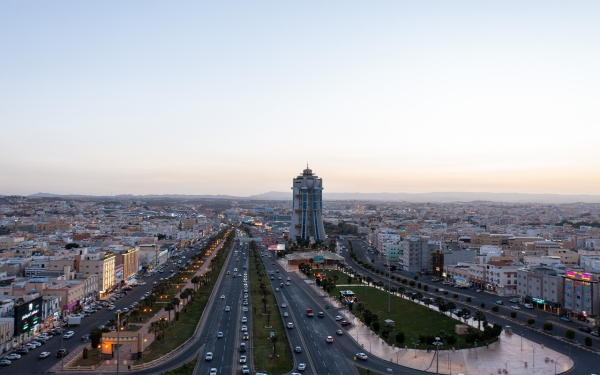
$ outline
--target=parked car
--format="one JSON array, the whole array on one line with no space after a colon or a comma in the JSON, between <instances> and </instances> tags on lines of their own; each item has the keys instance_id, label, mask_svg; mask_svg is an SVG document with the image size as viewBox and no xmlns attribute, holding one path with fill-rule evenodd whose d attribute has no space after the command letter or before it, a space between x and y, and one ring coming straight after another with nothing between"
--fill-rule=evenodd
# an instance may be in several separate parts
<instances>
[{"instance_id":1,"label":"parked car","mask_svg":"<svg viewBox=\"0 0 600 375\"><path fill-rule=\"evenodd\" d=\"M592 332L592 329L589 327L579 327L579 330L583 332L590 333Z\"/></svg>"},{"instance_id":2,"label":"parked car","mask_svg":"<svg viewBox=\"0 0 600 375\"><path fill-rule=\"evenodd\" d=\"M15 353L19 354L23 355L21 354L26 354L30 351L27 348L23 347L21 348L20 348L16 350L15 349Z\"/></svg>"},{"instance_id":3,"label":"parked car","mask_svg":"<svg viewBox=\"0 0 600 375\"><path fill-rule=\"evenodd\" d=\"M7 366L11 364L11 361L6 359L2 359L1 361L0 359L0 366Z\"/></svg>"},{"instance_id":4,"label":"parked car","mask_svg":"<svg viewBox=\"0 0 600 375\"><path fill-rule=\"evenodd\" d=\"M560 320L567 322L569 322L572 320L566 316L562 316L561 318L560 316Z\"/></svg>"},{"instance_id":5,"label":"parked car","mask_svg":"<svg viewBox=\"0 0 600 375\"><path fill-rule=\"evenodd\" d=\"M73 331L70 331L66 332L63 336L63 338L68 339L74 336L74 332Z\"/></svg>"},{"instance_id":6,"label":"parked car","mask_svg":"<svg viewBox=\"0 0 600 375\"><path fill-rule=\"evenodd\" d=\"M512 305L511 308L515 310L520 310L521 308L520 307L516 305Z\"/></svg>"},{"instance_id":7,"label":"parked car","mask_svg":"<svg viewBox=\"0 0 600 375\"><path fill-rule=\"evenodd\" d=\"M8 355L3 358L9 360L14 360L22 358L20 357L22 356L16 353L12 353Z\"/></svg>"}]
</instances>

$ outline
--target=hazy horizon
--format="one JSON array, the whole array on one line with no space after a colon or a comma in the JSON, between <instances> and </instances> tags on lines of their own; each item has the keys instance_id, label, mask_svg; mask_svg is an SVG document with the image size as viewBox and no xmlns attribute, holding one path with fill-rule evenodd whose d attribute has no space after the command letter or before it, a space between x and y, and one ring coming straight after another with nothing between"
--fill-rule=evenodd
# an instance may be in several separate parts
<instances>
[{"instance_id":1,"label":"hazy horizon","mask_svg":"<svg viewBox=\"0 0 600 375\"><path fill-rule=\"evenodd\" d=\"M39 193L96 195L215 194L246 196L290 189L293 180L308 164L324 182L325 192L395 193L470 192L587 195L600 195L600 149L597 145L600 67L600 2L479 2L475 1L271 2L53 1L49 2L18 1L0 4L0 43L4 58L0 60L0 128L4 142L0 149L0 195Z\"/></svg>"}]
</instances>

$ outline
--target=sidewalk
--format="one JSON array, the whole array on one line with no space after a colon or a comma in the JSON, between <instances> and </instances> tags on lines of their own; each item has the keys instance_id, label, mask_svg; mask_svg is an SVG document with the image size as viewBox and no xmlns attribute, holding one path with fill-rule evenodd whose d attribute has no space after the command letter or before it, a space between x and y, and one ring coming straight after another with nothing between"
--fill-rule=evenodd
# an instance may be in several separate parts
<instances>
[{"instance_id":1,"label":"sidewalk","mask_svg":"<svg viewBox=\"0 0 600 375\"><path fill-rule=\"evenodd\" d=\"M364 352L387 361L403 366L423 371L435 373L438 366L440 374L488 375L507 374L529 375L534 374L546 375L554 373L555 369L557 374L563 373L571 369L574 365L574 361L557 352L518 335L504 332L500 335L499 340L488 347L484 346L480 347L450 351L448 350L440 351L437 360L433 351L429 353L425 350L415 350L410 348L410 343L405 343L409 348L398 348L389 345L367 327L349 311L345 309L332 297L326 295L324 291L308 280L304 274L296 272L304 278L311 287L342 315L354 325L346 333L363 348ZM477 328L477 322L470 319L465 323L457 320L457 324L467 324ZM427 308L437 311L435 306L431 305ZM408 298L395 296L395 298Z\"/></svg>"},{"instance_id":2,"label":"sidewalk","mask_svg":"<svg viewBox=\"0 0 600 375\"><path fill-rule=\"evenodd\" d=\"M169 315L164 309L161 309L140 328L139 332L142 332L144 339L143 347L144 351L154 340L154 333L149 332L149 328L151 323L162 318L168 319ZM120 370L127 370L127 366L133 364L136 360L130 360L131 350L131 344L122 344L119 350ZM95 372L107 372L111 373L116 372L117 365L116 352L114 358L114 359L102 361L102 364L96 368ZM212 252L204 261L202 265L194 275L195 276L206 273L210 262L214 257L219 249L223 246L224 240ZM192 275L188 280L185 286L181 290L188 288L194 288L194 286L191 282ZM171 320L175 319L174 313L171 313Z\"/></svg>"}]
</instances>

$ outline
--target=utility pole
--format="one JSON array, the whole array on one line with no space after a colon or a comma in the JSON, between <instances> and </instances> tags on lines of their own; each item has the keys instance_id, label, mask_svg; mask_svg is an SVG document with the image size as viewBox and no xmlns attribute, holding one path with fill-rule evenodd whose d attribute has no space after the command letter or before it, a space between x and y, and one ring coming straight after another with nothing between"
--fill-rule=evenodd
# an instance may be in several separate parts
<instances>
[{"instance_id":1,"label":"utility pole","mask_svg":"<svg viewBox=\"0 0 600 375\"><path fill-rule=\"evenodd\" d=\"M121 310L117 310L117 354L117 369L116 371L117 375L119 375L119 355L120 335L120 316Z\"/></svg>"}]
</instances>

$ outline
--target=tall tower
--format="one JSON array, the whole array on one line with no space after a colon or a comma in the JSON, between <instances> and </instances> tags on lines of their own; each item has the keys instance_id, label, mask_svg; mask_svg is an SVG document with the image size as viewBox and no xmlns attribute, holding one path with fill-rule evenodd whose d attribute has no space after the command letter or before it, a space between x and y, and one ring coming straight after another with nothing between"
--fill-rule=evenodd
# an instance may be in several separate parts
<instances>
[{"instance_id":1,"label":"tall tower","mask_svg":"<svg viewBox=\"0 0 600 375\"><path fill-rule=\"evenodd\" d=\"M289 238L292 240L302 239L325 240L326 238L322 217L322 192L323 188L322 179L313 174L311 169L307 166L303 173L294 179L292 188L293 192L293 196L292 219Z\"/></svg>"}]
</instances>

